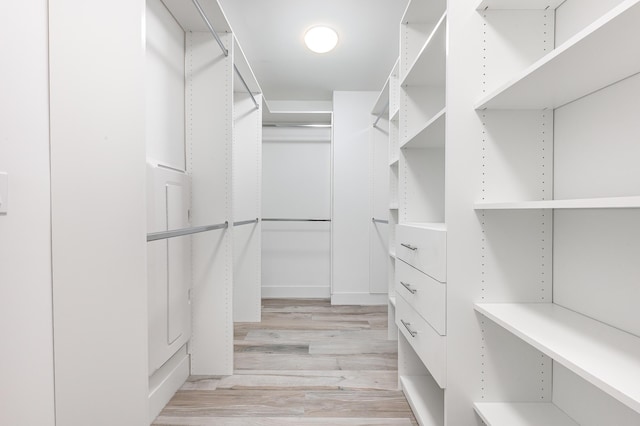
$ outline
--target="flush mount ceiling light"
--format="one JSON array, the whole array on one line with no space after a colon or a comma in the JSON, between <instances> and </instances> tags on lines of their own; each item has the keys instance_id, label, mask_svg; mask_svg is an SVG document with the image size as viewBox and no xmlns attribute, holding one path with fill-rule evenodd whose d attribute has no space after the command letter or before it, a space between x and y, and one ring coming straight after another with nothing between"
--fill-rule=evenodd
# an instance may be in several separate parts
<instances>
[{"instance_id":1,"label":"flush mount ceiling light","mask_svg":"<svg viewBox=\"0 0 640 426\"><path fill-rule=\"evenodd\" d=\"M334 49L338 41L338 35L333 29L323 26L316 26L311 28L305 33L304 40L307 47L312 51L318 53L325 53Z\"/></svg>"}]
</instances>

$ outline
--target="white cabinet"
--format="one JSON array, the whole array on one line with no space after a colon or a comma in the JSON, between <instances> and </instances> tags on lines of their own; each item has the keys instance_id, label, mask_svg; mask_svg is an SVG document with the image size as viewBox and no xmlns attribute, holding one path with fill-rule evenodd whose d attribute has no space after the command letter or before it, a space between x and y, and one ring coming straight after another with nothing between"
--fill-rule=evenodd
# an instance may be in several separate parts
<instances>
[{"instance_id":1,"label":"white cabinet","mask_svg":"<svg viewBox=\"0 0 640 426\"><path fill-rule=\"evenodd\" d=\"M446 227L444 223L426 224L419 224L403 223L397 226L397 240L396 257L440 282L446 282Z\"/></svg>"},{"instance_id":2,"label":"white cabinet","mask_svg":"<svg viewBox=\"0 0 640 426\"><path fill-rule=\"evenodd\" d=\"M396 294L400 296L423 318L441 335L446 335L446 284L437 281L420 271L402 261L396 262L396 283L395 288Z\"/></svg>"}]
</instances>

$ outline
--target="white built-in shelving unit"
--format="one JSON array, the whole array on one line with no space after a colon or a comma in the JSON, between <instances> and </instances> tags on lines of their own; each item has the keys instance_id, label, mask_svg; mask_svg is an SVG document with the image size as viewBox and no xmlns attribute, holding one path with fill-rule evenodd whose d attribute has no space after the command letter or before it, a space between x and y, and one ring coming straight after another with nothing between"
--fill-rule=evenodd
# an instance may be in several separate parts
<instances>
[{"instance_id":1,"label":"white built-in shelving unit","mask_svg":"<svg viewBox=\"0 0 640 426\"><path fill-rule=\"evenodd\" d=\"M471 0L448 4L447 147L447 388L444 405L448 424L529 425L632 425L640 423L640 323L637 318L640 241L640 171L631 159L640 156L639 131L640 58L633 51L640 21L639 0L585 1L551 1Z\"/></svg>"},{"instance_id":2,"label":"white built-in shelving unit","mask_svg":"<svg viewBox=\"0 0 640 426\"><path fill-rule=\"evenodd\" d=\"M445 199L445 144L446 105L445 101L447 18L445 1L411 0L400 23L400 57L388 80L389 100L389 156L390 194L389 217L390 230L389 243L389 336L399 340L399 384L421 425L444 425L444 390L446 384L446 233L444 205Z\"/></svg>"}]
</instances>

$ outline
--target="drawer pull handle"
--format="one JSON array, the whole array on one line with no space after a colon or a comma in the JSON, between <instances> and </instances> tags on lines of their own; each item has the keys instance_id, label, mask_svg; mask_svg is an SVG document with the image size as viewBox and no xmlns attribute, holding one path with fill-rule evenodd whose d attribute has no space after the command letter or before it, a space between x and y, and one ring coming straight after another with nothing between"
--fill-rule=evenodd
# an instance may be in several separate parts
<instances>
[{"instance_id":1,"label":"drawer pull handle","mask_svg":"<svg viewBox=\"0 0 640 426\"><path fill-rule=\"evenodd\" d=\"M412 294L415 294L417 291L417 289L411 288L410 284L405 283L405 282L400 281L400 284L405 288Z\"/></svg>"},{"instance_id":2,"label":"drawer pull handle","mask_svg":"<svg viewBox=\"0 0 640 426\"><path fill-rule=\"evenodd\" d=\"M410 326L411 325L409 322L405 322L405 321L401 319L401 322L407 330L412 337L415 337L418 333L418 332L411 329Z\"/></svg>"},{"instance_id":3,"label":"drawer pull handle","mask_svg":"<svg viewBox=\"0 0 640 426\"><path fill-rule=\"evenodd\" d=\"M415 251L419 248L413 246L409 244L403 243L401 243L401 247L402 246L410 250Z\"/></svg>"}]
</instances>

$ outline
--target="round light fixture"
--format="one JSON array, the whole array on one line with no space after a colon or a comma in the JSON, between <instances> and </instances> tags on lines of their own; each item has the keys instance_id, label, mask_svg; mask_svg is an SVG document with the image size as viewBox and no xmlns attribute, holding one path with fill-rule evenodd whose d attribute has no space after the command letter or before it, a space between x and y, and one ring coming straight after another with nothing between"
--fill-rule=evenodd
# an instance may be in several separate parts
<instances>
[{"instance_id":1,"label":"round light fixture","mask_svg":"<svg viewBox=\"0 0 640 426\"><path fill-rule=\"evenodd\" d=\"M305 33L304 40L307 47L312 51L318 53L325 53L334 49L338 41L338 35L333 29L323 26L316 26L311 28Z\"/></svg>"}]
</instances>

